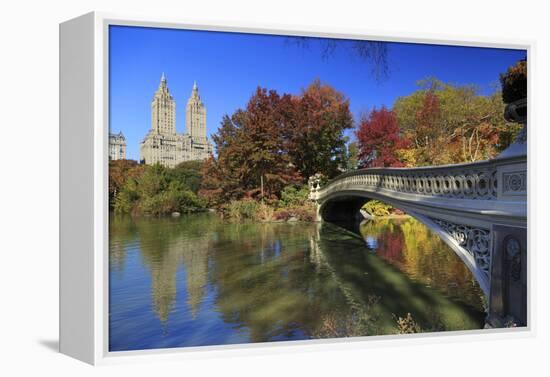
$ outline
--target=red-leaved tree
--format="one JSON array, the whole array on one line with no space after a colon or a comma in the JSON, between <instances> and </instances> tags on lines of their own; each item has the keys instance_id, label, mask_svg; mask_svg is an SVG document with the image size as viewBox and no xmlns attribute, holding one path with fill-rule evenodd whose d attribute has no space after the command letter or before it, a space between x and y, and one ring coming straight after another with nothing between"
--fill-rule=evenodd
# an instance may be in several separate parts
<instances>
[{"instance_id":1,"label":"red-leaved tree","mask_svg":"<svg viewBox=\"0 0 550 377\"><path fill-rule=\"evenodd\" d=\"M397 119L394 113L383 106L380 110L374 109L368 116L363 118L356 133L359 149L359 163L361 167L402 167L406 165L400 160L398 151L407 148L409 144L408 140L401 135Z\"/></svg>"},{"instance_id":2,"label":"red-leaved tree","mask_svg":"<svg viewBox=\"0 0 550 377\"><path fill-rule=\"evenodd\" d=\"M316 80L298 96L293 97L290 122L286 124L285 132L288 143L288 151L293 164L301 174L304 182L314 174L319 173L331 178L341 173L341 168L346 165L346 139L344 135L345 130L353 127L353 118L349 108L349 100L340 92L328 85Z\"/></svg>"},{"instance_id":3,"label":"red-leaved tree","mask_svg":"<svg viewBox=\"0 0 550 377\"><path fill-rule=\"evenodd\" d=\"M212 136L218 154L217 158L212 157L205 162L203 173L203 179L200 195L208 200L212 204L217 205L245 197L262 197L272 199L277 197L286 185L300 183L302 179L292 162L286 149L285 128L290 122L292 104L291 95L279 95L275 91L258 88L249 101L245 109L239 109L231 116L225 116L217 133Z\"/></svg>"}]
</instances>

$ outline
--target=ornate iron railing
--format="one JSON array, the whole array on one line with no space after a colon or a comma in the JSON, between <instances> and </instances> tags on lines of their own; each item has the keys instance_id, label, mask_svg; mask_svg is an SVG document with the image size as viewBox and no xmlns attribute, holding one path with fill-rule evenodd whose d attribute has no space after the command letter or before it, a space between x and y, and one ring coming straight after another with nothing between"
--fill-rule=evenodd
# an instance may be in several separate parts
<instances>
[{"instance_id":1,"label":"ornate iron railing","mask_svg":"<svg viewBox=\"0 0 550 377\"><path fill-rule=\"evenodd\" d=\"M463 164L414 168L376 168L362 169L342 174L321 188L319 180L313 179L310 184L311 199L318 200L331 193L343 189L351 189L355 187L372 190L386 190L410 194L459 199L470 199L493 200L497 199L498 195L499 176L496 171L499 166L526 162L526 156L491 160L467 164ZM526 191L526 171L517 172L510 172L503 176L506 190L517 191Z\"/></svg>"}]
</instances>

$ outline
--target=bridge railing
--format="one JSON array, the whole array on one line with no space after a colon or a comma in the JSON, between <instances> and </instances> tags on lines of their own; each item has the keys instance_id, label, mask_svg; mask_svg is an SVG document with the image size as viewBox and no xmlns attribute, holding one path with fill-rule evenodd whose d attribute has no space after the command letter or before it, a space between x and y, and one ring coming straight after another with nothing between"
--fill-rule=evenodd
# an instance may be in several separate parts
<instances>
[{"instance_id":1,"label":"bridge railing","mask_svg":"<svg viewBox=\"0 0 550 377\"><path fill-rule=\"evenodd\" d=\"M321 187L319 183L313 182L310 186L310 199L315 200L320 200L331 193L344 189L349 189L355 186L375 190L386 190L425 196L463 199L496 200L506 197L511 198L521 196L526 197L527 175L527 156L516 156L518 157L505 158L462 164L413 168L377 168L359 169L342 174Z\"/></svg>"}]
</instances>

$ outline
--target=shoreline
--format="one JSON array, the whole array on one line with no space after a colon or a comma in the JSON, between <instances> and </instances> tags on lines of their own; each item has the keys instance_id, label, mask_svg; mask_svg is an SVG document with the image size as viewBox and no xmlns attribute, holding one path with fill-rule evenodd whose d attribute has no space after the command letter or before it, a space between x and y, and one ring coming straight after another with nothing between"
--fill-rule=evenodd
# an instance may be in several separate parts
<instances>
[{"instance_id":1,"label":"shoreline","mask_svg":"<svg viewBox=\"0 0 550 377\"><path fill-rule=\"evenodd\" d=\"M244 221L220 216L220 212L213 208L207 208L209 209L204 209L186 212L174 212L160 215L144 214L116 214L113 210L108 211L113 215L129 216L133 218L179 218L183 216L189 215L210 213L219 217L224 221L230 222L234 221ZM309 221L303 220L293 217L289 219L271 220L258 220L246 219L245 221L256 221L260 223L317 223L323 220L315 220ZM371 220L386 220L391 219L396 220L413 218L412 216L407 214L391 214L389 215L364 217L360 222Z\"/></svg>"}]
</instances>

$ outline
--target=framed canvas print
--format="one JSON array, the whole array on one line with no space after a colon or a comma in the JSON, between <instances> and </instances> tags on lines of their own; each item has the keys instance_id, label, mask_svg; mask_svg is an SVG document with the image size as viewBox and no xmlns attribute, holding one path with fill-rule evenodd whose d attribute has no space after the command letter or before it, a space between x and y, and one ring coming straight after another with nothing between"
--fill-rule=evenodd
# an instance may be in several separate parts
<instances>
[{"instance_id":1,"label":"framed canvas print","mask_svg":"<svg viewBox=\"0 0 550 377\"><path fill-rule=\"evenodd\" d=\"M531 330L528 224L528 95L530 42L435 40L399 35L368 35L357 31L271 28L258 29L240 25L205 25L91 13L60 25L60 271L60 351L92 364L146 355L281 346L302 346L359 341L397 342L421 336L511 336Z\"/></svg>"}]
</instances>

